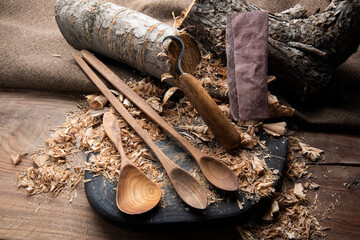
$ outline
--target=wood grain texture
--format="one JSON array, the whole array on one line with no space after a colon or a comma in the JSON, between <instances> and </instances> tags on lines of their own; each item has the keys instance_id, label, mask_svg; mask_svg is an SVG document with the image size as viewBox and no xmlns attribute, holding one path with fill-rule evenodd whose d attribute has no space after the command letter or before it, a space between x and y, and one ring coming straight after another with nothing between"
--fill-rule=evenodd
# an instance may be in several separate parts
<instances>
[{"instance_id":1,"label":"wood grain texture","mask_svg":"<svg viewBox=\"0 0 360 240\"><path fill-rule=\"evenodd\" d=\"M83 186L79 186L77 190L77 196L72 203L62 195L55 198L45 195L28 197L25 190L15 188L16 172L21 172L23 168L31 165L29 160L23 159L18 166L14 166L9 158L13 151L31 151L51 134L50 130L55 128L63 122L67 111L76 109L77 99L66 94L59 94L39 92L16 91L0 90L0 97L0 203L0 238L5 239L129 239L217 239L240 239L239 235L235 228L194 229L190 231L175 231L149 232L131 231L111 225L99 217L91 208L86 199ZM325 215L324 219L320 220L321 224L331 228L326 239L359 239L360 235L359 180L359 167L351 166L325 165L315 165L310 167L308 171L313 173L313 181L321 185L318 191L308 193L312 202L317 192L320 204L315 211L320 219L331 203L336 203L336 199L341 202ZM321 148L325 151L326 161L330 163L342 161L359 163L359 145L360 137L343 134L304 132L299 132L299 137L304 136L312 146ZM349 189L343 186L344 182L350 184Z\"/></svg>"},{"instance_id":2,"label":"wood grain texture","mask_svg":"<svg viewBox=\"0 0 360 240\"><path fill-rule=\"evenodd\" d=\"M309 167L308 172L313 174L311 180L320 186L318 190L309 192L310 203L314 204L314 200L317 194L318 204L313 205L314 209L313 214L317 217L321 225L329 228L327 239L359 239L360 235L360 155L360 137L344 134L308 132L300 131L296 133L297 137L306 139L310 145L324 150L325 155L325 159Z\"/></svg>"},{"instance_id":3,"label":"wood grain texture","mask_svg":"<svg viewBox=\"0 0 360 240\"><path fill-rule=\"evenodd\" d=\"M325 160L318 163L322 164L326 164L349 165L360 165L360 153L359 149L360 143L360 138L356 136L346 135L347 134L325 133L318 134L309 132L298 132L296 136L302 137L308 141L310 145L321 149L325 149Z\"/></svg>"},{"instance_id":4,"label":"wood grain texture","mask_svg":"<svg viewBox=\"0 0 360 240\"><path fill-rule=\"evenodd\" d=\"M207 199L206 192L198 181L192 176L167 157L150 138L147 133L132 116L110 90L106 86L102 81L91 69L82 58L75 54L72 54L75 60L92 81L109 101L116 110L123 118L143 140L148 147L149 147L156 157L161 163L177 193L186 203L192 207L199 209L205 209L207 205Z\"/></svg>"},{"instance_id":5,"label":"wood grain texture","mask_svg":"<svg viewBox=\"0 0 360 240\"><path fill-rule=\"evenodd\" d=\"M159 203L161 196L161 188L149 178L148 178L144 172L135 166L127 157L122 144L121 130L118 122L115 116L110 112L106 112L103 117L103 123L104 129L107 135L111 140L120 154L121 158L121 165L116 192L116 203L118 208L122 211L129 214L140 214L151 210Z\"/></svg>"},{"instance_id":6,"label":"wood grain texture","mask_svg":"<svg viewBox=\"0 0 360 240\"><path fill-rule=\"evenodd\" d=\"M163 187L163 200L160 206L143 215L133 216L122 214L117 208L115 204L116 195L114 190L116 183L111 183L102 176L93 177L94 174L87 171L85 173L85 179L91 179L93 180L85 184L85 192L91 206L105 219L119 226L133 229L139 227L156 230L165 228L174 229L192 229L202 227L211 227L238 226L239 224L246 223L260 214L261 214L265 207L268 199L264 198L263 199L253 198L250 193L239 191L234 192L220 191L215 192L221 200L209 205L205 210L200 211L196 209L187 208L180 198L176 196L176 192L169 182L165 181ZM284 173L285 157L287 153L287 141L285 137L272 139L267 134L262 133L260 139L266 141L266 147L270 149L262 153L265 155L272 155L264 161L270 169L278 170L280 176ZM197 169L196 164L180 145L169 138L155 142L162 151L179 165L187 171ZM272 186L278 190L281 186L281 178L277 178ZM253 152L263 151L259 147ZM238 206L240 202L242 207Z\"/></svg>"},{"instance_id":7,"label":"wood grain texture","mask_svg":"<svg viewBox=\"0 0 360 240\"><path fill-rule=\"evenodd\" d=\"M318 204L315 205L316 209L312 212L318 219L322 226L331 228L327 239L359 239L360 235L360 214L359 210L360 200L360 174L359 167L345 167L330 165L316 165L310 167L309 171L317 178L311 180L320 185L320 188L316 191L308 193L312 203L317 193ZM349 187L343 186L344 183L349 184Z\"/></svg>"},{"instance_id":8,"label":"wood grain texture","mask_svg":"<svg viewBox=\"0 0 360 240\"><path fill-rule=\"evenodd\" d=\"M187 73L183 73L180 77L178 81L178 85L188 99L198 112L215 137L219 142L225 149L230 150L234 149L240 145L241 141L240 135L232 123L231 123L218 106L213 99L202 86L200 82L191 75Z\"/></svg>"},{"instance_id":9,"label":"wood grain texture","mask_svg":"<svg viewBox=\"0 0 360 240\"><path fill-rule=\"evenodd\" d=\"M32 165L29 159L23 159L17 167L12 164L9 156L15 151L26 151L31 152L38 145L43 145L44 140L51 136L51 131L65 121L65 115L67 111L74 110L81 96L72 97L68 94L60 94L40 92L16 91L0 90L0 135L1 139L0 158L0 239L7 239L165 239L199 239L205 234L209 234L210 239L218 239L224 237L228 239L235 239L239 236L234 228L203 230L195 230L191 232L158 232L150 233L127 230L111 225L99 217L91 208L85 196L83 185L78 185L77 196L71 204L66 195L61 195L55 198L45 194L29 197L24 189L17 189L16 184L16 173L21 172L24 168Z\"/></svg>"},{"instance_id":10,"label":"wood grain texture","mask_svg":"<svg viewBox=\"0 0 360 240\"><path fill-rule=\"evenodd\" d=\"M134 104L151 119L155 122L166 132L174 138L191 154L208 180L215 186L226 191L235 191L239 187L234 173L224 164L217 159L204 153L199 150L183 137L158 114L148 103L126 84L102 62L89 52L82 49L81 53L85 60L101 75ZM210 170L210 166L216 166L217 170L212 172ZM237 134L236 128L235 130Z\"/></svg>"}]
</instances>

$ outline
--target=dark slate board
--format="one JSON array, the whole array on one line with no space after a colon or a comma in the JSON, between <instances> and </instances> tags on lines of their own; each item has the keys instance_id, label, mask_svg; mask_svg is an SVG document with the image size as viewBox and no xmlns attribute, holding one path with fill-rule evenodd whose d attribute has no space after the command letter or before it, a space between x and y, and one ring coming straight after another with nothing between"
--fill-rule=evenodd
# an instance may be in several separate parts
<instances>
[{"instance_id":1,"label":"dark slate board","mask_svg":"<svg viewBox=\"0 0 360 240\"><path fill-rule=\"evenodd\" d=\"M97 176L87 171L85 173L85 179L93 179L85 184L85 190L88 201L94 210L107 221L113 224L129 228L144 228L148 227L153 229L157 227L172 227L170 226L183 227L189 226L193 227L210 226L214 224L220 224L224 225L232 224L236 225L249 219L260 207L267 199L256 199L240 191L236 192L228 192L217 189L215 191L224 198L224 201L211 204L204 210L193 209L184 203L178 196L170 183L165 184L165 195L163 196L164 206L157 206L152 210L144 214L132 216L119 211L116 205L116 188L117 182L111 183L102 176ZM261 140L265 140L268 151L264 152L269 154L271 158L266 158L266 163L270 169L279 170L279 178L274 184L275 189L279 188L287 154L287 137L274 138L270 137L262 131L259 135ZM155 142L167 156L187 171L197 167L195 162L178 143L169 137L164 141ZM237 200L242 203L244 208L240 209Z\"/></svg>"}]
</instances>

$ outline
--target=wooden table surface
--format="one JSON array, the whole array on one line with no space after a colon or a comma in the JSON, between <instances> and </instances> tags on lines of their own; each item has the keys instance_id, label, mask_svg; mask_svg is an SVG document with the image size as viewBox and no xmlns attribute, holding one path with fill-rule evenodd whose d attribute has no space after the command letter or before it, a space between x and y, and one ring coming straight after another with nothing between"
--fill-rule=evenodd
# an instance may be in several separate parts
<instances>
[{"instance_id":1,"label":"wooden table surface","mask_svg":"<svg viewBox=\"0 0 360 240\"><path fill-rule=\"evenodd\" d=\"M226 239L240 239L240 235L235 228L228 228L194 229L190 231L168 232L144 232L125 229L112 225L102 220L90 207L85 196L83 185L77 188L77 197L70 203L66 196L51 197L45 194L32 196L28 196L25 190L16 188L16 174L32 164L29 159L25 159L15 167L10 159L11 153L24 152L32 153L37 145L44 145L44 140L48 138L56 127L65 121L66 112L77 108L78 101L82 96L60 93L48 93L36 91L18 91L0 90L0 97L0 208L0 239L71 239L75 238L86 239ZM326 239L360 239L360 136L338 133L313 132L302 130L296 132L296 136L303 137L313 146L323 149L325 153L325 160L310 166L309 171L314 177L313 181L320 185L319 190L309 193L310 204L318 193L319 204L314 212L322 226L330 227Z\"/></svg>"}]
</instances>

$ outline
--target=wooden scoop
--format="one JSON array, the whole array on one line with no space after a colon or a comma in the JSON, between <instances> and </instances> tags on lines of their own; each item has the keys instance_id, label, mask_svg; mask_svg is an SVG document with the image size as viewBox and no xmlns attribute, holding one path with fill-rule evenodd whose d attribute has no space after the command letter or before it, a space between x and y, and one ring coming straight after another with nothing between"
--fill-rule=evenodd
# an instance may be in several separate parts
<instances>
[{"instance_id":1,"label":"wooden scoop","mask_svg":"<svg viewBox=\"0 0 360 240\"><path fill-rule=\"evenodd\" d=\"M232 170L217 159L204 153L203 153L191 144L170 126L165 120L134 91L129 87L113 72L104 64L92 54L86 50L82 50L81 53L87 62L94 68L118 90L147 115L151 119L159 125L164 130L180 143L193 157L199 166L201 170L210 183L220 189L228 191L237 191L239 185L236 177Z\"/></svg>"},{"instance_id":2,"label":"wooden scoop","mask_svg":"<svg viewBox=\"0 0 360 240\"><path fill-rule=\"evenodd\" d=\"M161 196L161 189L128 159L122 146L121 133L120 128L115 116L109 112L105 112L103 119L104 130L119 152L122 160L116 194L116 204L121 211L128 214L140 214L148 211L154 208L160 200Z\"/></svg>"},{"instance_id":3,"label":"wooden scoop","mask_svg":"<svg viewBox=\"0 0 360 240\"><path fill-rule=\"evenodd\" d=\"M130 126L134 129L152 151L163 166L171 182L181 199L191 207L199 209L205 209L207 206L207 196L205 191L199 182L192 176L169 159L157 146L150 138L142 127L137 122L119 101L80 56L73 54L73 57L82 69L99 89Z\"/></svg>"}]
</instances>

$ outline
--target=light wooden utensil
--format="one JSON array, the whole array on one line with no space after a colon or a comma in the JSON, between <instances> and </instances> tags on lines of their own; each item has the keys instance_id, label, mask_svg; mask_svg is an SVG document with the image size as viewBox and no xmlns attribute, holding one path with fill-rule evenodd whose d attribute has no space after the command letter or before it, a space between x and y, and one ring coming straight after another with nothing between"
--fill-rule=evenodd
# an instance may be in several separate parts
<instances>
[{"instance_id":1,"label":"light wooden utensil","mask_svg":"<svg viewBox=\"0 0 360 240\"><path fill-rule=\"evenodd\" d=\"M154 208L159 203L161 196L161 188L150 179L128 159L122 145L121 134L120 128L115 116L111 112L106 112L103 117L103 123L104 129L107 135L114 144L120 155L122 160L121 165L116 193L116 204L121 211L125 213L134 215L144 213Z\"/></svg>"},{"instance_id":2,"label":"light wooden utensil","mask_svg":"<svg viewBox=\"0 0 360 240\"><path fill-rule=\"evenodd\" d=\"M141 110L151 119L159 125L165 131L175 139L191 154L199 166L201 170L210 183L220 189L228 191L234 191L238 190L239 185L236 177L234 173L231 169L214 157L213 157L202 152L191 144L177 132L150 106L134 91L129 87L113 72L104 64L91 53L82 49L81 53L85 60L95 69L119 91L124 95Z\"/></svg>"},{"instance_id":3,"label":"light wooden utensil","mask_svg":"<svg viewBox=\"0 0 360 240\"><path fill-rule=\"evenodd\" d=\"M181 199L191 207L199 209L205 209L207 206L207 196L205 191L199 182L192 176L169 159L150 138L145 131L111 92L95 73L79 55L73 54L75 60L92 81L99 89L130 126L134 129L152 151L163 166L171 182Z\"/></svg>"}]
</instances>

